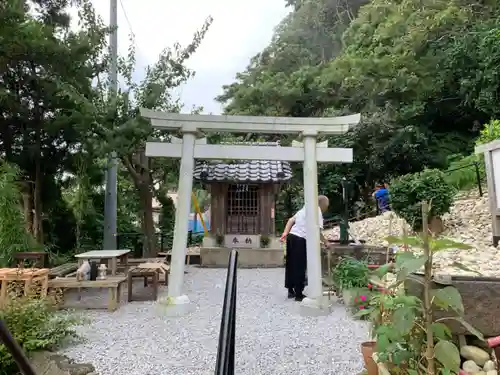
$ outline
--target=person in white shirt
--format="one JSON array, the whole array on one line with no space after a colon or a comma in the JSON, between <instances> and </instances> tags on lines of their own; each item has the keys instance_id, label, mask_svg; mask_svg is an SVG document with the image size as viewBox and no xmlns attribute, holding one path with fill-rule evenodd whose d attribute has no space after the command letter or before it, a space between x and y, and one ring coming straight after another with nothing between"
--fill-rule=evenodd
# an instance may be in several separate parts
<instances>
[{"instance_id":1,"label":"person in white shirt","mask_svg":"<svg viewBox=\"0 0 500 375\"><path fill-rule=\"evenodd\" d=\"M307 252L306 249L306 223L307 221L305 207L303 207L291 218L288 221L281 237L281 241L286 241L286 256L285 279L285 286L288 290L288 298L295 298L296 301L301 301L305 297L303 292L306 282ZM320 236L322 241L326 245L327 241L321 232L323 228L323 213L328 209L329 201L326 196L322 195L318 197L318 217Z\"/></svg>"}]
</instances>

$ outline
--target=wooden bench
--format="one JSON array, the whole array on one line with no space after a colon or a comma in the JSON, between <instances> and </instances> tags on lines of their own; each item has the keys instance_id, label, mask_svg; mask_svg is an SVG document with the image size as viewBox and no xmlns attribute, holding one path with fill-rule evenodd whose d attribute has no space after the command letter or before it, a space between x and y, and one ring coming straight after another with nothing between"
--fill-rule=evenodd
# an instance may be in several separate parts
<instances>
[{"instance_id":1,"label":"wooden bench","mask_svg":"<svg viewBox=\"0 0 500 375\"><path fill-rule=\"evenodd\" d=\"M166 258L164 257L158 257L156 258L132 258L128 259L128 264L132 266L135 266L142 263L164 263L166 262Z\"/></svg>"},{"instance_id":2,"label":"wooden bench","mask_svg":"<svg viewBox=\"0 0 500 375\"><path fill-rule=\"evenodd\" d=\"M128 302L133 301L133 296L132 292L133 280L135 278L144 278L144 287L148 287L148 278L151 277L153 286L153 300L157 300L158 294L159 276L160 270L157 268L144 268L136 267L128 271Z\"/></svg>"},{"instance_id":3,"label":"wooden bench","mask_svg":"<svg viewBox=\"0 0 500 375\"><path fill-rule=\"evenodd\" d=\"M40 269L34 268L0 268L0 307L2 307L6 302L8 295L9 284L14 283L23 283L23 294L28 295L32 294L34 284L40 284L39 295L44 298L47 294L48 286L49 277L48 279L49 269L44 268Z\"/></svg>"},{"instance_id":4,"label":"wooden bench","mask_svg":"<svg viewBox=\"0 0 500 375\"><path fill-rule=\"evenodd\" d=\"M200 253L199 248L196 252L196 250L190 250L188 249L185 256L185 264L187 265L196 264L200 264ZM171 257L171 251L166 251L168 252L158 252L157 255L158 257L162 257L166 262L170 261Z\"/></svg>"},{"instance_id":5,"label":"wooden bench","mask_svg":"<svg viewBox=\"0 0 500 375\"><path fill-rule=\"evenodd\" d=\"M69 289L84 288L108 288L108 311L115 311L120 303L121 285L128 280L126 276L110 276L103 280L90 281L90 280L79 281L75 278L57 278L49 281L49 288Z\"/></svg>"},{"instance_id":6,"label":"wooden bench","mask_svg":"<svg viewBox=\"0 0 500 375\"><path fill-rule=\"evenodd\" d=\"M78 269L78 267L77 263L66 263L61 265L51 268L49 274L49 278L53 279L57 277L64 277L74 272Z\"/></svg>"}]
</instances>

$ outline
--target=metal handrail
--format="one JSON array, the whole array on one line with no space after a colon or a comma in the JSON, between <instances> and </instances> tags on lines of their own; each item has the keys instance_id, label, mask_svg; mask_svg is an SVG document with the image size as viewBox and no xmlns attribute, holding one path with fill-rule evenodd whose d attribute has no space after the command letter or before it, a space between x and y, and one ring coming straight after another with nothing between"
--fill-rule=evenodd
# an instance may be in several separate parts
<instances>
[{"instance_id":1,"label":"metal handrail","mask_svg":"<svg viewBox=\"0 0 500 375\"><path fill-rule=\"evenodd\" d=\"M234 375L235 353L236 302L237 290L237 270L238 252L232 249L229 259L225 293L222 315L216 366L215 371L215 375Z\"/></svg>"},{"instance_id":2,"label":"metal handrail","mask_svg":"<svg viewBox=\"0 0 500 375\"><path fill-rule=\"evenodd\" d=\"M0 340L5 346L12 356L22 374L27 375L36 375L36 374L28 359L23 350L14 338L8 329L4 321L0 318Z\"/></svg>"}]
</instances>

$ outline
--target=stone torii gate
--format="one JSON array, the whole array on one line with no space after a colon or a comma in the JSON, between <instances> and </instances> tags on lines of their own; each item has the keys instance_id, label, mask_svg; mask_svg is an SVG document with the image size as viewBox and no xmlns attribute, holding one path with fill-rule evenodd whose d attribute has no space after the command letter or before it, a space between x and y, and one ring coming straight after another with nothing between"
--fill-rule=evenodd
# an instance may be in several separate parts
<instances>
[{"instance_id":1,"label":"stone torii gate","mask_svg":"<svg viewBox=\"0 0 500 375\"><path fill-rule=\"evenodd\" d=\"M307 222L307 249L308 295L302 302L303 306L319 309L325 308L323 295L320 246L320 234L318 230L318 198L317 163L351 163L353 159L352 148L327 148L325 143L317 144L318 134L337 135L345 133L350 127L360 123L360 114L340 117L324 118L305 118L242 116L199 115L168 113L141 108L141 115L150 120L152 127L167 130L178 131L182 134L182 141L174 139L171 143L159 142L146 142L146 153L147 157L158 157L181 158L180 167L177 204L168 293L169 304L177 306L183 311L189 303L189 298L182 293L187 242L188 226L195 159L236 160L274 160L296 162L303 162L304 180L304 194ZM238 145L206 145L206 139L197 139L197 135L204 132L221 132L240 133L295 134L302 138L302 142L294 142L293 147L250 146Z\"/></svg>"}]
</instances>

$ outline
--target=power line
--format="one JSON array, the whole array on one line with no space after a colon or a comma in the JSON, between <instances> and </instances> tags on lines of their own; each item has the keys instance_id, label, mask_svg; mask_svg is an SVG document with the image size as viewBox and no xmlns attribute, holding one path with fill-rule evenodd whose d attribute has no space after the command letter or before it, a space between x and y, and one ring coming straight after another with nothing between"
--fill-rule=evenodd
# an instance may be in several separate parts
<instances>
[{"instance_id":1,"label":"power line","mask_svg":"<svg viewBox=\"0 0 500 375\"><path fill-rule=\"evenodd\" d=\"M127 23L131 34L134 39L136 38L136 36L133 30L132 25L128 17L127 12L124 5L122 0L119 0L119 2Z\"/></svg>"}]
</instances>

